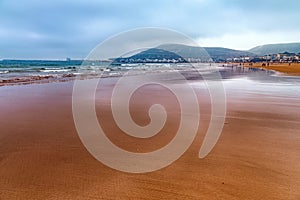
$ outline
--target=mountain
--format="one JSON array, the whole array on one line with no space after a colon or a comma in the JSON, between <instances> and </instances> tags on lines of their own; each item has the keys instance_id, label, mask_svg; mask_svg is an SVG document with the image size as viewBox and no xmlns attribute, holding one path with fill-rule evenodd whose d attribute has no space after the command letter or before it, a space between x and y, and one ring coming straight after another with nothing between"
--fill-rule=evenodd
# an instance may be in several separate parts
<instances>
[{"instance_id":1,"label":"mountain","mask_svg":"<svg viewBox=\"0 0 300 200\"><path fill-rule=\"evenodd\" d=\"M133 59L135 60L140 59L144 60L145 59L152 59L150 60L159 59L177 59L182 58L181 56L171 51L163 50L165 49L155 48L151 48L147 50L146 50L132 56L128 57L128 59Z\"/></svg>"},{"instance_id":2,"label":"mountain","mask_svg":"<svg viewBox=\"0 0 300 200\"><path fill-rule=\"evenodd\" d=\"M299 53L300 51L300 43L284 43L280 44L269 44L255 47L247 51L261 56L266 55L281 53L286 52L295 53Z\"/></svg>"},{"instance_id":3,"label":"mountain","mask_svg":"<svg viewBox=\"0 0 300 200\"><path fill-rule=\"evenodd\" d=\"M204 47L204 48L214 61L223 61L227 59L228 58L235 58L249 56L256 56L255 54L247 51L243 51L231 49L218 47Z\"/></svg>"},{"instance_id":4,"label":"mountain","mask_svg":"<svg viewBox=\"0 0 300 200\"><path fill-rule=\"evenodd\" d=\"M160 60L167 59L171 60L173 59L178 60L182 60L199 59L203 61L209 61L211 58L215 61L223 61L229 58L239 57L246 56L254 56L254 54L246 51L242 51L225 48L217 47L205 47L203 48L194 46L190 46L179 44L164 44L166 45L161 45L155 48L151 48L126 58L120 58L115 61L121 62L124 61L128 62L132 62L143 61L147 59L156 60L154 59Z\"/></svg>"},{"instance_id":5,"label":"mountain","mask_svg":"<svg viewBox=\"0 0 300 200\"><path fill-rule=\"evenodd\" d=\"M186 59L191 58L196 59L200 58L204 60L206 60L210 58L204 48L199 47L195 46L191 46L179 44L165 44L157 47L155 48L160 49L162 49L166 51L172 52L176 54L181 56L181 57Z\"/></svg>"},{"instance_id":6,"label":"mountain","mask_svg":"<svg viewBox=\"0 0 300 200\"><path fill-rule=\"evenodd\" d=\"M172 52L179 55L184 58L193 58L195 59L200 58L203 60L209 59L207 58L211 57L214 61L223 61L227 59L227 58L231 58L249 56L255 56L255 54L245 51L243 51L231 49L219 47L203 47L190 46L179 44L167 44L159 46L157 48Z\"/></svg>"}]
</instances>

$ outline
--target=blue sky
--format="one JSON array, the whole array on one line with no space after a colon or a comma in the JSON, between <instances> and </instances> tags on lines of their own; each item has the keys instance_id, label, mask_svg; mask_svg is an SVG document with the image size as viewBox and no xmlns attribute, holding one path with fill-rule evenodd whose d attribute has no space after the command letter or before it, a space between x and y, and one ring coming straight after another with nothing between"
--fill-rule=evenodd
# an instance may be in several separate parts
<instances>
[{"instance_id":1,"label":"blue sky","mask_svg":"<svg viewBox=\"0 0 300 200\"><path fill-rule=\"evenodd\" d=\"M300 18L299 8L300 4L298 0L291 1L287 0L251 0L247 1L229 0L153 0L149 1L137 0L120 1L112 0L54 0L50 1L30 0L0 0L0 58L44 59L83 58L100 42L114 34L135 28L144 27L159 27L177 30L193 38L202 46L219 46L245 50L258 45L270 43L299 42L300 28L298 22Z\"/></svg>"}]
</instances>

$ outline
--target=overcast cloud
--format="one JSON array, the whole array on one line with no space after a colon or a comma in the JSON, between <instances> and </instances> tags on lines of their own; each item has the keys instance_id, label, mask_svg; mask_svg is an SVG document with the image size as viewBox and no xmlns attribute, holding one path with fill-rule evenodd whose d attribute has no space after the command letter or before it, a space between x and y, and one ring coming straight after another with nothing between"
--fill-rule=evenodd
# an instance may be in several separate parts
<instances>
[{"instance_id":1,"label":"overcast cloud","mask_svg":"<svg viewBox=\"0 0 300 200\"><path fill-rule=\"evenodd\" d=\"M66 57L77 58L84 58L99 43L110 36L130 29L142 27L158 27L175 29L195 39L202 46L220 46L238 49L248 49L257 45L269 43L299 42L300 28L298 24L300 18L299 5L299 0L290 1L286 0L253 0L249 1L239 0L178 0L174 1L168 0L153 0L149 1L135 0L130 1L110 0L54 0L50 1L30 0L0 0L0 58L8 58L61 59Z\"/></svg>"}]
</instances>

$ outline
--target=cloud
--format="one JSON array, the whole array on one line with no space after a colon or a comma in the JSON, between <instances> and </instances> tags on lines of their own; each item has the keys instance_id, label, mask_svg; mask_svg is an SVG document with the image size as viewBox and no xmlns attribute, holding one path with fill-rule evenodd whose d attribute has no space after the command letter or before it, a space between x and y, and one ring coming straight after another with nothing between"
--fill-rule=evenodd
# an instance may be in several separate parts
<instances>
[{"instance_id":1,"label":"cloud","mask_svg":"<svg viewBox=\"0 0 300 200\"><path fill-rule=\"evenodd\" d=\"M35 0L1 0L0 5L0 58L63 58L67 57L78 58L84 58L89 52L94 47L100 42L112 35L130 29L141 27L162 27L174 29L190 36L198 41L203 45L212 45L243 49L252 47L259 43L276 42L295 40L300 30L296 23L300 16L298 9L299 1L284 1L280 0L274 1L269 0L261 1L257 0L247 1L230 0L226 1L218 0L193 0L187 1L181 0L175 1L167 0L163 1L155 0L150 1L136 0L127 1L107 0L79 0L75 1L65 0L40 1Z\"/></svg>"},{"instance_id":2,"label":"cloud","mask_svg":"<svg viewBox=\"0 0 300 200\"><path fill-rule=\"evenodd\" d=\"M232 33L226 34L219 36L215 37L201 38L201 37L195 40L198 42L199 46L206 47L226 47L241 50L248 50L251 48L264 44L282 43L286 43L299 42L299 31L286 31L282 30L284 31L270 32L254 32Z\"/></svg>"}]
</instances>

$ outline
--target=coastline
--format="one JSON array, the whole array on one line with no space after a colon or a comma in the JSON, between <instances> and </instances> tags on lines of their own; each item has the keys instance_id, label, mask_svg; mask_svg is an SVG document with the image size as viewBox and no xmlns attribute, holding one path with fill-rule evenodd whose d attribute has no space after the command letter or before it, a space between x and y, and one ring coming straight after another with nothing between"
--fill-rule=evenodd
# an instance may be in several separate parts
<instances>
[{"instance_id":1,"label":"coastline","mask_svg":"<svg viewBox=\"0 0 300 200\"><path fill-rule=\"evenodd\" d=\"M38 75L32 76L16 77L0 79L0 87L4 86L25 85L38 83L39 84L44 83L59 82L63 82L72 81L76 80L78 76L82 79L99 78L106 78L119 77L123 75L126 71L106 72L107 71L101 72L103 74L86 74L82 76L75 71L75 74L70 73L64 74L58 75L60 76L54 75ZM213 63L218 67L225 67L225 69L228 67L245 67L250 69L262 69L277 72L278 75L283 75L300 76L300 63L291 63L291 65L288 63L270 63L269 66L261 66L266 63L253 63L252 64L248 63ZM181 68L181 72L189 76L192 74L191 72L196 69L191 69L187 68L187 69ZM159 73L159 71L153 71L141 72L144 73ZM195 76L194 79L198 79Z\"/></svg>"}]
</instances>

